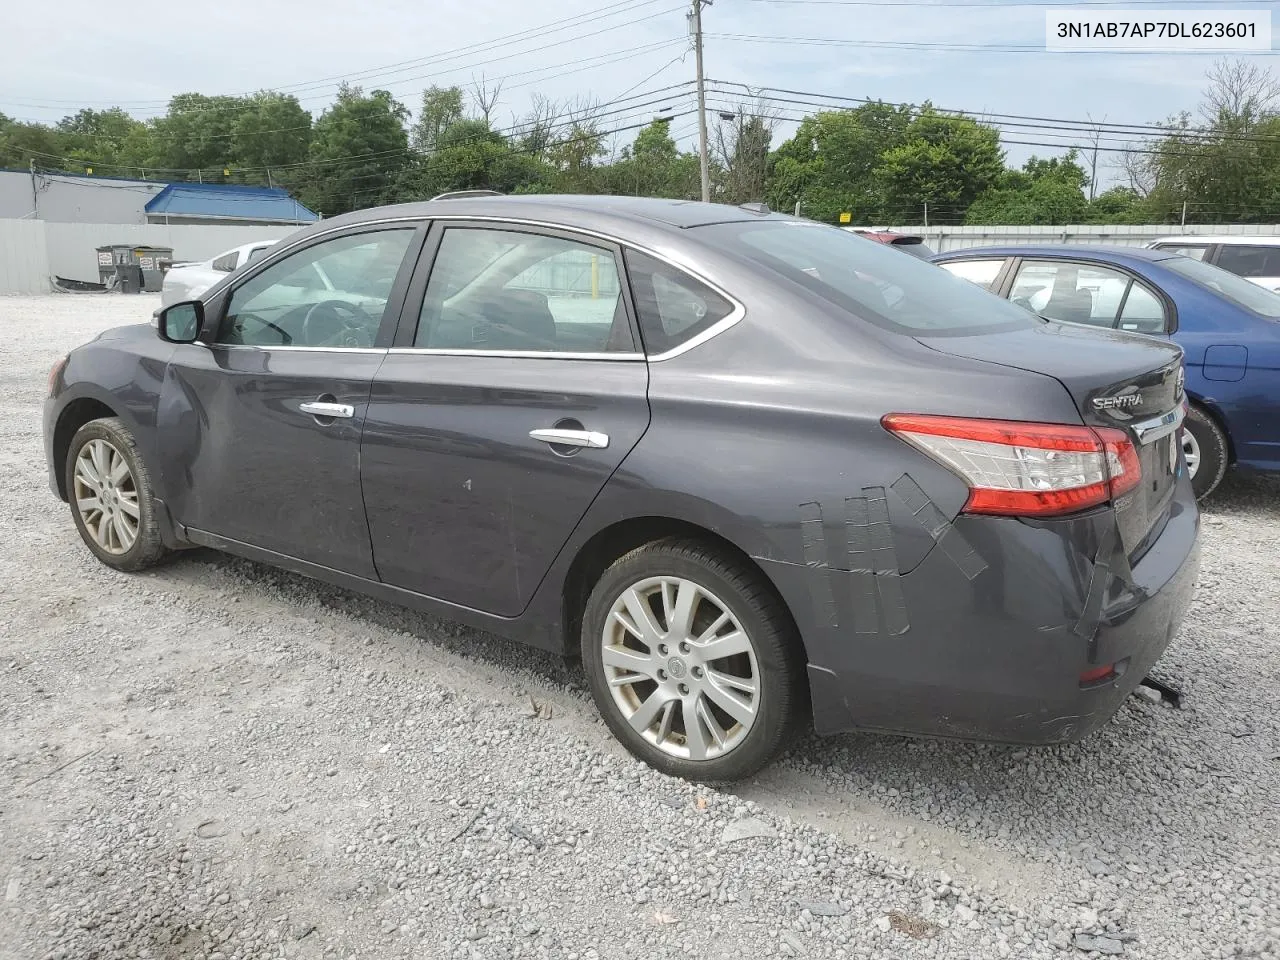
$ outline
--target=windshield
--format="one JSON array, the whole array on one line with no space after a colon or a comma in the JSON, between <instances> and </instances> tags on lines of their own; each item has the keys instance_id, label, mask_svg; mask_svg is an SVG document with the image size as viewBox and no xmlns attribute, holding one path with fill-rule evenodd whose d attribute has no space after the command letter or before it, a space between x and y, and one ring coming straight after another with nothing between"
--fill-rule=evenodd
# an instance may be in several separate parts
<instances>
[{"instance_id":1,"label":"windshield","mask_svg":"<svg viewBox=\"0 0 1280 960\"><path fill-rule=\"evenodd\" d=\"M1218 294L1224 298L1255 313L1268 318L1280 318L1280 296L1252 282L1218 267L1184 256L1159 261L1162 266L1189 279L1193 282Z\"/></svg>"},{"instance_id":2,"label":"windshield","mask_svg":"<svg viewBox=\"0 0 1280 960\"><path fill-rule=\"evenodd\" d=\"M761 222L738 222L710 225L699 229L715 235L716 242L734 253L754 260L776 276L790 280L854 315L883 328L911 336L965 335L1033 327L1045 321L930 263L895 249L893 245L872 242L839 228L793 220L772 220Z\"/></svg>"}]
</instances>

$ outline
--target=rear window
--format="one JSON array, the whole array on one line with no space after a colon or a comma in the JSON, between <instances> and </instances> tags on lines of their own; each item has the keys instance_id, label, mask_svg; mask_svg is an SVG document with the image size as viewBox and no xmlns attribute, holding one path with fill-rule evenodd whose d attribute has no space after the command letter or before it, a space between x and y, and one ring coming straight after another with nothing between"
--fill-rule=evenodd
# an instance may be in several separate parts
<instances>
[{"instance_id":1,"label":"rear window","mask_svg":"<svg viewBox=\"0 0 1280 960\"><path fill-rule=\"evenodd\" d=\"M1218 267L1185 257L1175 257L1160 261L1160 265L1187 278L1198 285L1220 295L1224 298L1255 313L1268 318L1280 318L1280 296L1252 282Z\"/></svg>"},{"instance_id":2,"label":"rear window","mask_svg":"<svg viewBox=\"0 0 1280 960\"><path fill-rule=\"evenodd\" d=\"M1042 319L926 261L909 256L887 244L869 243L852 233L824 225L785 220L735 222L702 227L727 249L758 263L776 278L790 280L854 315L883 328L910 336L967 335L1033 327L1044 323Z\"/></svg>"},{"instance_id":3,"label":"rear window","mask_svg":"<svg viewBox=\"0 0 1280 960\"><path fill-rule=\"evenodd\" d=\"M1218 255L1216 265L1236 275L1247 278L1280 277L1280 246L1223 244Z\"/></svg>"}]
</instances>

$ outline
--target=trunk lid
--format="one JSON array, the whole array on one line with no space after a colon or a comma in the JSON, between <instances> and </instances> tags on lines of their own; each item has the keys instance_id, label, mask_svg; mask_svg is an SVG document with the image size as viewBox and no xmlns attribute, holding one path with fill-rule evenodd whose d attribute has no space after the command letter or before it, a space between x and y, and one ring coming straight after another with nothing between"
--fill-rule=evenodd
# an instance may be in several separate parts
<instances>
[{"instance_id":1,"label":"trunk lid","mask_svg":"<svg viewBox=\"0 0 1280 960\"><path fill-rule=\"evenodd\" d=\"M1135 445L1142 471L1140 484L1113 503L1123 546L1131 561L1136 561L1163 526L1182 462L1177 426L1181 423L1183 395L1183 350L1167 340L1103 329L1048 322L1036 327L987 335L915 338L923 345L943 353L1048 375L1059 381L1070 394L1085 424L1119 429L1125 431ZM1017 410L1009 410L1008 419L1020 419Z\"/></svg>"}]
</instances>

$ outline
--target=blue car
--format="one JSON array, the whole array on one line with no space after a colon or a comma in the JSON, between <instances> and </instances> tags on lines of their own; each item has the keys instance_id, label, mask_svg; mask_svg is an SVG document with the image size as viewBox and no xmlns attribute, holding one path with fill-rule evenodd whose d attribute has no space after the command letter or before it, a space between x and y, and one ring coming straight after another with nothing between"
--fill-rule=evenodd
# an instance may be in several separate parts
<instances>
[{"instance_id":1,"label":"blue car","mask_svg":"<svg viewBox=\"0 0 1280 960\"><path fill-rule=\"evenodd\" d=\"M936 255L932 262L1048 319L1144 333L1174 341L1185 350L1185 388L1189 405L1182 445L1197 498L1213 492L1230 466L1280 472L1280 296L1225 270L1176 252L1128 247L1052 245L971 248Z\"/></svg>"}]
</instances>

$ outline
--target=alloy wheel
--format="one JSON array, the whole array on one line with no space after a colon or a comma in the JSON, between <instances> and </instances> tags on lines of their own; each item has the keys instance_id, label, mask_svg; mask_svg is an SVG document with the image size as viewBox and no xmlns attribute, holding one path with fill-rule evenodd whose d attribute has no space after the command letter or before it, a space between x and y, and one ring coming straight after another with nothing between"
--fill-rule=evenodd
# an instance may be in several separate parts
<instances>
[{"instance_id":1,"label":"alloy wheel","mask_svg":"<svg viewBox=\"0 0 1280 960\"><path fill-rule=\"evenodd\" d=\"M1195 477L1201 458L1199 444L1195 437L1190 430L1184 429L1182 435L1183 450L1190 479Z\"/></svg>"},{"instance_id":2,"label":"alloy wheel","mask_svg":"<svg viewBox=\"0 0 1280 960\"><path fill-rule=\"evenodd\" d=\"M704 587L683 577L648 577L623 590L609 612L602 635L602 661L613 701L626 721L651 744L672 757L695 761L709 760L730 752L745 739L759 716L761 704L760 672L753 642L726 604Z\"/></svg>"},{"instance_id":3,"label":"alloy wheel","mask_svg":"<svg viewBox=\"0 0 1280 960\"><path fill-rule=\"evenodd\" d=\"M110 554L121 555L128 552L137 540L140 521L140 511L136 481L126 459L116 447L104 439L94 438L85 443L79 450L74 469L74 499L85 528L100 548Z\"/></svg>"}]
</instances>

